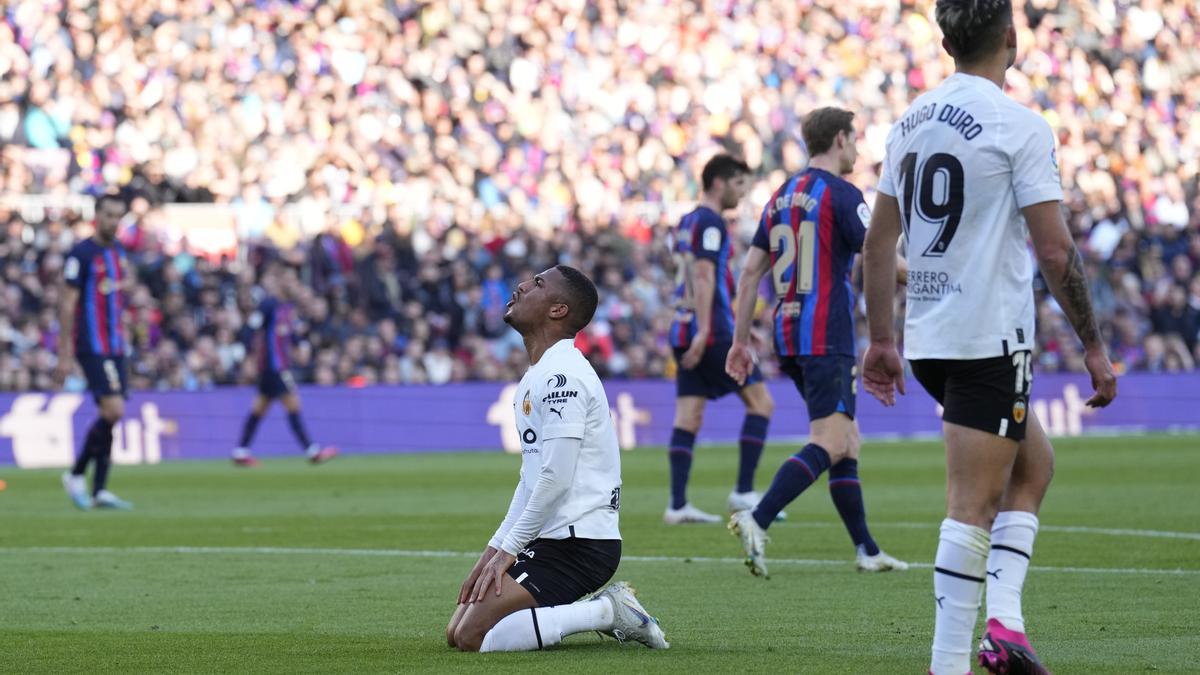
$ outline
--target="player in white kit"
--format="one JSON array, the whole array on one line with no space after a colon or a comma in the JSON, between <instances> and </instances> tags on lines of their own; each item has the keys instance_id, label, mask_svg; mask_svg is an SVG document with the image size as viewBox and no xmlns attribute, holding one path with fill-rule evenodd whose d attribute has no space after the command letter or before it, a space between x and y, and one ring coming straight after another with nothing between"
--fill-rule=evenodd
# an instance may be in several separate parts
<instances>
[{"instance_id":1,"label":"player in white kit","mask_svg":"<svg viewBox=\"0 0 1200 675\"><path fill-rule=\"evenodd\" d=\"M447 629L448 644L464 651L531 651L558 644L565 635L593 631L659 648L669 647L656 620L645 611L626 582L610 584L589 601L575 602L601 588L614 575L621 557L621 538L618 527L621 483L619 447L605 392L597 374L574 344L574 336L591 321L598 302L596 287L583 273L561 264L519 284L504 319L523 336L531 363L514 396L514 411L523 454L520 479L505 518L459 590L458 604Z\"/></svg>"},{"instance_id":2,"label":"player in white kit","mask_svg":"<svg viewBox=\"0 0 1200 675\"><path fill-rule=\"evenodd\" d=\"M934 575L936 613L930 673L960 675L970 670L970 653L981 593L986 585L987 622L978 663L992 673L1046 673L1025 634L1020 598L1038 526L1037 513L1053 473L1053 449L1029 405L1034 337L1033 273L1025 241L1031 238L1042 276L1082 341L1095 392L1087 404L1102 408L1116 397L1116 379L1095 321L1082 261L1060 212L1062 196L1053 133L1045 119L1009 99L1002 90L1006 71L1016 60L1016 39L1010 0L937 0L936 17L957 72L934 90L920 96L890 132L877 200L865 245L866 296L871 342L864 361L864 386L886 405L894 404L896 388L904 394L904 369L893 338L894 255L899 234L907 235L908 275L904 351L920 384L942 405L948 470L947 517L942 523Z\"/></svg>"}]
</instances>

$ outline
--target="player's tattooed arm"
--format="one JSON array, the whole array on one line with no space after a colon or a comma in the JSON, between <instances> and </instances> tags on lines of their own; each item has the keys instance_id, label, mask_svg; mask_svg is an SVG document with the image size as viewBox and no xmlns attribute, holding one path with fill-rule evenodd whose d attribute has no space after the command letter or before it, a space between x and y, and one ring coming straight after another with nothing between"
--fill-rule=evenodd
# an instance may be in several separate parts
<instances>
[{"instance_id":1,"label":"player's tattooed arm","mask_svg":"<svg viewBox=\"0 0 1200 675\"><path fill-rule=\"evenodd\" d=\"M1089 289L1082 258L1077 247L1072 246L1068 254L1067 263L1062 271L1058 284L1059 292L1055 294L1062 306L1065 313L1085 347L1092 347L1100 342L1099 329L1095 318Z\"/></svg>"},{"instance_id":2,"label":"player's tattooed arm","mask_svg":"<svg viewBox=\"0 0 1200 675\"><path fill-rule=\"evenodd\" d=\"M1082 257L1062 216L1060 201L1050 201L1026 207L1022 210L1025 217L1042 274L1049 288L1086 348L1093 349L1103 347L1094 313Z\"/></svg>"}]
</instances>

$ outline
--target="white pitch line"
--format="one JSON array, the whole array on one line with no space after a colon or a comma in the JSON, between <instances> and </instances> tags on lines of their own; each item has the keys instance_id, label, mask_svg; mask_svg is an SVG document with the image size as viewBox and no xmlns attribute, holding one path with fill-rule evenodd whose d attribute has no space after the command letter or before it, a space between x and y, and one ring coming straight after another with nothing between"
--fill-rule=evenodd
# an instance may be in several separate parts
<instances>
[{"instance_id":1,"label":"white pitch line","mask_svg":"<svg viewBox=\"0 0 1200 675\"><path fill-rule=\"evenodd\" d=\"M245 555L321 555L359 557L431 558L435 559L476 557L477 553L432 550L251 547L8 547L2 547L0 553L18 553L22 552L56 554L135 553L158 554ZM1031 566L1032 570L1040 572L1086 574L1121 574L1191 576L1200 576L1200 569L1103 568L1081 567ZM628 555L622 557L622 561L660 563L699 563L740 564L744 562L743 558L727 557L680 556L650 556ZM850 560L780 558L768 560L772 564L811 566L850 566ZM934 565L927 563L910 563L911 568L932 569Z\"/></svg>"},{"instance_id":2,"label":"white pitch line","mask_svg":"<svg viewBox=\"0 0 1200 675\"><path fill-rule=\"evenodd\" d=\"M1200 541L1200 532L1161 531L1157 530L1110 528L1103 528L1083 526L1065 526L1044 524L1039 527L1040 531L1057 533L1098 535L1120 537L1160 538L1195 541ZM937 531L938 523L894 522L884 522L872 523L874 529L907 529ZM836 522L826 522L800 521L787 523L789 527L822 528L840 528L843 524Z\"/></svg>"}]
</instances>

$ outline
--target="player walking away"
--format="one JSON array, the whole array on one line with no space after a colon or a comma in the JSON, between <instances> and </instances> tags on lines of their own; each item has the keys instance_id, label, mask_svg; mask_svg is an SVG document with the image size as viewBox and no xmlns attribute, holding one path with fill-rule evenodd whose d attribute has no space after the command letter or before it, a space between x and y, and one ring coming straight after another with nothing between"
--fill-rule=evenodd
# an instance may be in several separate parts
<instances>
[{"instance_id":1,"label":"player walking away","mask_svg":"<svg viewBox=\"0 0 1200 675\"><path fill-rule=\"evenodd\" d=\"M761 456L774 403L756 366L740 385L725 373L724 362L734 335L734 276L731 268L732 244L722 212L737 207L748 188L749 167L742 161L728 155L717 155L707 162L702 172L703 199L698 207L683 217L677 229L673 246L677 272L676 315L669 335L678 365L676 411L669 451L671 499L663 519L668 524L721 522L719 517L700 510L689 503L686 493L695 439L701 426L706 403L736 391L747 411L740 434L738 479L727 503L731 512L755 507L760 497L753 489L754 475Z\"/></svg>"},{"instance_id":2,"label":"player walking away","mask_svg":"<svg viewBox=\"0 0 1200 675\"><path fill-rule=\"evenodd\" d=\"M504 319L523 336L531 364L514 396L516 422L523 449L521 476L505 518L459 590L458 605L446 631L449 645L464 651L531 651L558 644L566 634L597 630L623 641L634 640L656 649L669 647L656 620L647 613L626 582L614 582L586 602L575 602L596 591L613 576L621 557L621 539L618 528L621 487L620 460L617 439L602 383L584 356L574 346L574 336L590 322L597 305L597 291L589 279L574 268L558 265L519 284Z\"/></svg>"},{"instance_id":3,"label":"player walking away","mask_svg":"<svg viewBox=\"0 0 1200 675\"><path fill-rule=\"evenodd\" d=\"M802 135L812 155L809 167L783 184L766 205L741 275L735 336L727 360L728 376L741 383L757 371L749 337L755 291L764 275L771 269L778 299L773 322L775 348L783 372L790 376L805 402L811 419L810 442L782 465L758 507L735 512L728 527L741 539L752 574L766 576L765 544L769 542L766 531L782 508L800 495L828 469L830 494L856 548L856 564L860 570L873 572L908 568L906 564L882 552L872 537L867 524L858 466L860 443L855 417L856 367L853 308L855 301L849 277L854 255L861 250L869 214L860 191L839 176L852 170L857 157L852 112L828 106L811 112L803 122Z\"/></svg>"},{"instance_id":4,"label":"player walking away","mask_svg":"<svg viewBox=\"0 0 1200 675\"><path fill-rule=\"evenodd\" d=\"M339 452L332 446L323 447L311 441L300 415L301 404L289 366L289 350L292 343L295 320L293 307L288 300L289 291L276 269L268 269L260 282L264 295L258 309L262 323L256 337L259 376L258 393L253 402L251 412L245 420L239 445L232 453L232 460L236 466L255 467L260 463L250 453L250 445L260 421L272 402L279 399L287 412L289 425L311 464L321 464L335 457Z\"/></svg>"},{"instance_id":5,"label":"player walking away","mask_svg":"<svg viewBox=\"0 0 1200 675\"><path fill-rule=\"evenodd\" d=\"M64 264L64 276L67 283L60 309L60 327L57 378L62 382L71 371L73 357L78 359L100 414L89 429L73 468L62 475L63 486L71 500L80 509L100 508L128 510L133 506L106 489L111 467L114 425L123 417L127 392L126 343L123 323L124 299L122 294L131 280L125 251L115 238L120 221L127 214L127 205L121 197L109 194L97 199L94 236L73 246ZM91 493L87 488L85 476L89 463L94 465Z\"/></svg>"},{"instance_id":6,"label":"player walking away","mask_svg":"<svg viewBox=\"0 0 1200 675\"><path fill-rule=\"evenodd\" d=\"M1029 404L1035 307L1025 230L1027 225L1041 273L1086 348L1085 362L1095 390L1087 405L1107 406L1116 396L1116 380L1095 321L1082 261L1061 215L1062 192L1056 164L1054 135L1046 120L1004 96L1005 71L1015 62L1016 40L1010 0L937 0L936 17L958 72L918 99L890 132L876 207L865 247L866 292L871 341L864 363L864 383L870 393L891 406L897 389L904 393L903 366L893 340L893 249L902 230L907 236L909 273L903 347L918 381L944 407L943 427L947 453L947 516L941 526L934 573L935 623L930 672L960 674L969 670L971 645L982 589L987 588L987 624L977 660L992 673L1047 673L1027 639L1020 598L1038 527L1037 513L1052 475L1053 449Z\"/></svg>"}]
</instances>

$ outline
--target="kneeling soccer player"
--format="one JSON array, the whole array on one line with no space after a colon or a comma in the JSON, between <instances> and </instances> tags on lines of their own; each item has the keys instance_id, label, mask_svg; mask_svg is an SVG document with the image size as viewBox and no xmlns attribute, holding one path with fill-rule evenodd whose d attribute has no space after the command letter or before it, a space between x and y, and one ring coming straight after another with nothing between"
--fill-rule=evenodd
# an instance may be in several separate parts
<instances>
[{"instance_id":1,"label":"kneeling soccer player","mask_svg":"<svg viewBox=\"0 0 1200 675\"><path fill-rule=\"evenodd\" d=\"M594 631L661 649L669 646L656 620L647 613L626 582L617 582L600 589L612 577L620 561L621 541L618 526L621 482L619 448L604 389L593 368L573 344L574 335L590 322L598 302L596 287L575 268L559 265L519 284L504 318L524 339L531 363L514 397L516 422L523 449L521 477L505 518L459 590L458 605L447 628L448 645L467 652L531 651L558 644L566 634ZM576 602L592 592L596 596L586 601Z\"/></svg>"}]
</instances>

